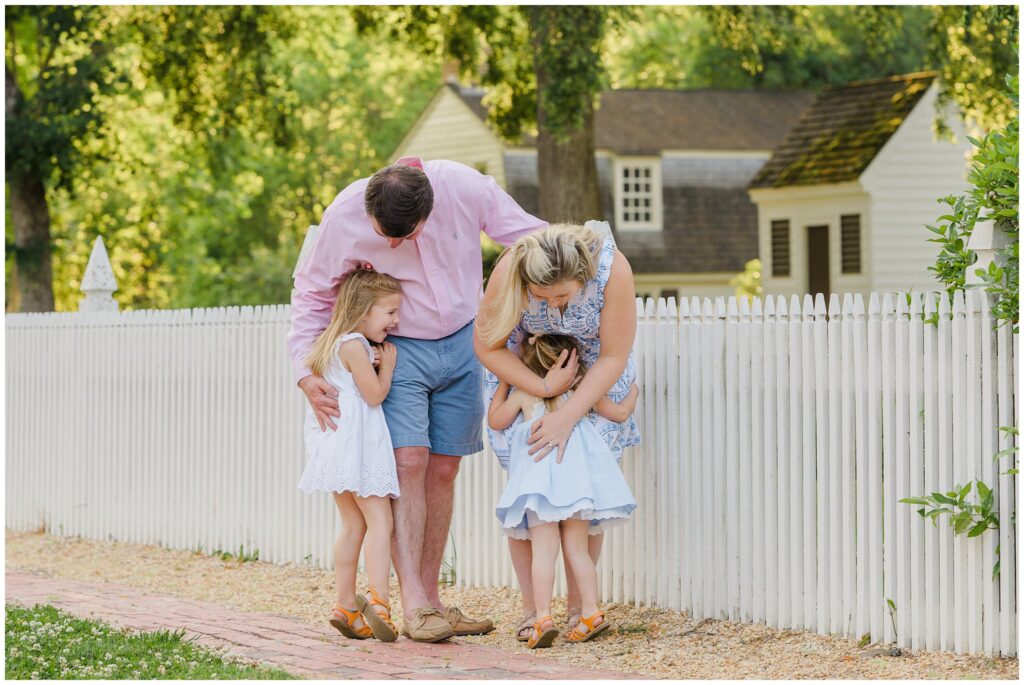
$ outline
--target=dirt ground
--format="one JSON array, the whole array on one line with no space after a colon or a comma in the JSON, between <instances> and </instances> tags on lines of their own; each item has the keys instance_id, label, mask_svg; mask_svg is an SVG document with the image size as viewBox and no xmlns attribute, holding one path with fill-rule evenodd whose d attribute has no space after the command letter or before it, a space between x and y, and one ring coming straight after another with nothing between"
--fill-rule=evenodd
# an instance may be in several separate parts
<instances>
[{"instance_id":1,"label":"dirt ground","mask_svg":"<svg viewBox=\"0 0 1024 685\"><path fill-rule=\"evenodd\" d=\"M635 672L646 678L709 679L1019 679L1018 659L959 656L944 652L903 652L902 657L878 656L849 639L720 620L693 621L680 612L610 603L603 607L614 627L607 637L574 646L556 642L556 648L543 651L545 657L582 666ZM6 532L6 569L81 580L103 580L242 609L291 616L318 625L326 620L333 601L333 573L303 565L278 565L257 561L239 562L189 551L164 549L156 546L66 538L46 534ZM457 639L513 650L526 649L514 640L513 629L520 616L519 592L513 589L444 587L440 593L444 602L460 607L469 617L490 616L499 627L490 635ZM396 618L402 615L396 582L392 581L391 596ZM564 601L555 600L555 621L565 621Z\"/></svg>"}]
</instances>

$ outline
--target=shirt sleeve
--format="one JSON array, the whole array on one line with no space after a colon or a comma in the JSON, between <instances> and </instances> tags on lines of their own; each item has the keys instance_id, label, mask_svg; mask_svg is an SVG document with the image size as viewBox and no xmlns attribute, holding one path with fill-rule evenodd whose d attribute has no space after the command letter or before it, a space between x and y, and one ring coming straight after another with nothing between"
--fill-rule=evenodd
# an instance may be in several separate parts
<instances>
[{"instance_id":1,"label":"shirt sleeve","mask_svg":"<svg viewBox=\"0 0 1024 685\"><path fill-rule=\"evenodd\" d=\"M315 243L309 255L297 269L291 301L291 327L286 340L297 382L312 373L303 361L311 349L316 338L329 324L339 284L343 275L355 267L355 260L350 258L353 251L351 241L337 219L325 216Z\"/></svg>"},{"instance_id":2,"label":"shirt sleeve","mask_svg":"<svg viewBox=\"0 0 1024 685\"><path fill-rule=\"evenodd\" d=\"M519 238L547 226L547 222L543 221L524 211L512 197L505 192L491 176L482 176L482 189L481 194L484 199L483 215L481 223L482 229L488 236L501 245L508 246Z\"/></svg>"}]
</instances>

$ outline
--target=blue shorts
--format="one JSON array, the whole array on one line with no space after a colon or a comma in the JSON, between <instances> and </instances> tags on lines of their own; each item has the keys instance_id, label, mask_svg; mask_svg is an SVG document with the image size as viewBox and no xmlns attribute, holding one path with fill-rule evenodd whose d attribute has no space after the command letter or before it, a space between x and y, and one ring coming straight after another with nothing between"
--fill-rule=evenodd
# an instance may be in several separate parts
<instances>
[{"instance_id":1,"label":"blue shorts","mask_svg":"<svg viewBox=\"0 0 1024 685\"><path fill-rule=\"evenodd\" d=\"M382 405L394 447L426 446L433 453L454 456L465 456L483 450L482 430L484 415L483 390L483 370L473 351L473 323L471 322L455 333L435 341L395 336L386 338L397 347L397 362L390 391Z\"/></svg>"}]
</instances>

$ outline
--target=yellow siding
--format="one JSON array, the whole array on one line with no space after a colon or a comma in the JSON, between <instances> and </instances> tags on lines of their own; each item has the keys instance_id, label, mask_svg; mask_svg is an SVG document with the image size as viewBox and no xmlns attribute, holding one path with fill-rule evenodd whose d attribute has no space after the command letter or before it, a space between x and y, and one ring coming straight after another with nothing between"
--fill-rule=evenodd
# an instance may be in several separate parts
<instances>
[{"instance_id":1,"label":"yellow siding","mask_svg":"<svg viewBox=\"0 0 1024 685\"><path fill-rule=\"evenodd\" d=\"M443 159L454 161L476 168L486 174L493 176L501 186L505 187L505 174L503 160L503 145L498 138L448 87L444 87L427 108L394 155L395 158L412 155L428 160Z\"/></svg>"},{"instance_id":2,"label":"yellow siding","mask_svg":"<svg viewBox=\"0 0 1024 685\"><path fill-rule=\"evenodd\" d=\"M657 298L662 295L663 291L674 289L678 291L678 298L730 296L735 294L735 290L728 282L738 274L730 273L708 273L696 274L634 274L635 288L637 295Z\"/></svg>"}]
</instances>

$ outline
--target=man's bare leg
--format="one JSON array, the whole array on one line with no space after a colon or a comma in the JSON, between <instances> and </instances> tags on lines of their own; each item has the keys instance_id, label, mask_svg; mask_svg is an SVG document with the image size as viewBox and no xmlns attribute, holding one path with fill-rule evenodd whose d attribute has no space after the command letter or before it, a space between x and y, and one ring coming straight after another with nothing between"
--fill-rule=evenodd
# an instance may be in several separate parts
<instances>
[{"instance_id":1,"label":"man's bare leg","mask_svg":"<svg viewBox=\"0 0 1024 685\"><path fill-rule=\"evenodd\" d=\"M439 597L438 582L445 546L448 539L453 509L455 479L458 474L462 457L430 453L426 469L425 482L425 501L430 503L425 512L422 548L419 573L421 584L428 604L444 612L446 608Z\"/></svg>"},{"instance_id":2,"label":"man's bare leg","mask_svg":"<svg viewBox=\"0 0 1024 685\"><path fill-rule=\"evenodd\" d=\"M403 613L406 619L411 619L416 610L430 606L430 600L425 590L421 579L426 511L426 477L429 458L429 447L398 447L394 451L401 495L392 501L394 528L392 539L392 557L399 581ZM436 594L436 578L433 589Z\"/></svg>"}]
</instances>

